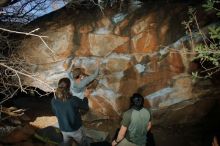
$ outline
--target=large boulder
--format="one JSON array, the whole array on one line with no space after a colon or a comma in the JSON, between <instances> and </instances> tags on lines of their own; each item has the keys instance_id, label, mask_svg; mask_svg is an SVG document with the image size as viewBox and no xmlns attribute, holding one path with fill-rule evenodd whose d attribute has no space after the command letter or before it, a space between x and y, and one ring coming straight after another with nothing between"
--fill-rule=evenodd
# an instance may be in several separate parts
<instances>
[{"instance_id":1,"label":"large boulder","mask_svg":"<svg viewBox=\"0 0 220 146\"><path fill-rule=\"evenodd\" d=\"M78 10L76 12L63 8L55 13L49 14L37 20L31 27L41 27L40 34L49 37L44 39L48 47L44 43L43 41L36 37L31 37L23 40L19 54L25 57L28 62L34 64L32 70L36 75L39 80L35 80L28 78L23 78L26 84L30 86L37 87L47 92L53 91L56 87L59 79L67 76L68 70L72 64L78 67L83 67L88 75L94 72L96 60L100 60L101 64L101 70L98 79L99 83L91 95L89 103L91 110L85 117L85 120L108 118L118 118L125 109L129 108L129 98L134 92L138 92L142 94L151 106L154 111L169 107L175 105L184 101L206 97L209 92L214 90L212 81L208 81L200 86L192 80L191 73L195 68L192 67L192 55L186 53L182 44L186 44L190 41L184 37L184 28L181 23L183 19L187 16L187 5L179 3L160 6L152 8L148 5L148 11L144 6L139 8L133 13L126 12L120 13L115 9L111 11L106 9L105 15L97 15L97 11L92 11L79 13ZM209 103L205 109L211 107ZM203 90L205 85L208 90ZM62 22L57 21L62 18ZM90 17L88 19L87 13Z\"/></svg>"}]
</instances>

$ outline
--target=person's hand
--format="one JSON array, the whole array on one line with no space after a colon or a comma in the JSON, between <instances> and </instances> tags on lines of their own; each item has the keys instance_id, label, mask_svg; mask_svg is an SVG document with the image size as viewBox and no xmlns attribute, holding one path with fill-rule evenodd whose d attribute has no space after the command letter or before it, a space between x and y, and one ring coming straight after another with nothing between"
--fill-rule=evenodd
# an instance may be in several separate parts
<instances>
[{"instance_id":1,"label":"person's hand","mask_svg":"<svg viewBox=\"0 0 220 146\"><path fill-rule=\"evenodd\" d=\"M116 146L117 144L115 140L112 141L112 146Z\"/></svg>"},{"instance_id":2,"label":"person's hand","mask_svg":"<svg viewBox=\"0 0 220 146\"><path fill-rule=\"evenodd\" d=\"M92 91L91 89L86 89L84 93L84 97L87 97L87 99L90 95Z\"/></svg>"},{"instance_id":3,"label":"person's hand","mask_svg":"<svg viewBox=\"0 0 220 146\"><path fill-rule=\"evenodd\" d=\"M86 77L84 75L80 75L80 80L82 80Z\"/></svg>"}]
</instances>

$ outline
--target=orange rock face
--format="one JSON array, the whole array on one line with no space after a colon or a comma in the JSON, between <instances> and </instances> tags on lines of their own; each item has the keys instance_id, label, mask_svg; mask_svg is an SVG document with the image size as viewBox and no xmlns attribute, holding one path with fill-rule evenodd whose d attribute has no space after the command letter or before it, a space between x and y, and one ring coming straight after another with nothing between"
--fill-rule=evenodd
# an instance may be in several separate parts
<instances>
[{"instance_id":1,"label":"orange rock face","mask_svg":"<svg viewBox=\"0 0 220 146\"><path fill-rule=\"evenodd\" d=\"M180 31L182 26L181 23L183 15L182 9L183 5L171 5L170 3L169 7L165 5L160 8L151 10L140 15L140 13L128 13L125 15L118 15L118 11L108 11L105 16L101 14L98 19L96 13L90 13L91 17L96 19L91 19L91 23L87 22L84 24L83 15L80 15L81 21L78 17L66 16L62 23L52 19L53 23L42 23L40 27L45 28L41 34L48 36L45 40L50 49L48 49L42 41L34 37L29 38L23 41L20 52L28 61L35 65L32 70L38 75L37 78L52 87L48 88L41 82L27 78L23 79L27 85L37 87L45 91L51 91L52 88L56 88L58 80L63 77L67 77L67 71L71 65L84 68L86 73L89 74L94 73L96 61L100 60L100 74L97 80L99 81L98 85L91 95L90 102L91 111L90 116L108 118L118 118L122 112L129 107L129 98L134 92L138 92L145 96L146 101L145 105L151 104L151 108L162 108L199 96L193 91L194 87L191 77L189 73L195 69L196 65L191 63L191 58L182 51L181 42L178 42L178 36L184 36L183 29ZM60 11L60 15L66 14L66 8ZM117 21L113 21L113 16L118 16ZM178 17L177 23L172 21ZM89 114L86 119L89 120Z\"/></svg>"},{"instance_id":2,"label":"orange rock face","mask_svg":"<svg viewBox=\"0 0 220 146\"><path fill-rule=\"evenodd\" d=\"M78 50L77 50L75 54L78 56L87 56L91 55L90 48L89 37L87 33L83 33L82 35L81 33L80 40L80 46Z\"/></svg>"},{"instance_id":3,"label":"orange rock face","mask_svg":"<svg viewBox=\"0 0 220 146\"><path fill-rule=\"evenodd\" d=\"M173 72L177 73L181 73L184 72L184 66L182 61L182 57L181 57L180 53L176 52L173 52L171 51L168 58L170 66L170 70Z\"/></svg>"}]
</instances>

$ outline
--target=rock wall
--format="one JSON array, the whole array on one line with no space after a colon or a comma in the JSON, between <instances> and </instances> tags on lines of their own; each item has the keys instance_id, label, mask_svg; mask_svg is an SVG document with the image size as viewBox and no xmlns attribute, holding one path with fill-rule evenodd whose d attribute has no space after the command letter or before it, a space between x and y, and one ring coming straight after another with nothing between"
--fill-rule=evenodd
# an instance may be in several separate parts
<instances>
[{"instance_id":1,"label":"rock wall","mask_svg":"<svg viewBox=\"0 0 220 146\"><path fill-rule=\"evenodd\" d=\"M67 76L67 71L73 62L75 66L84 68L87 74L93 73L95 68L95 62L100 59L101 65L101 71L98 79L99 83L89 99L90 111L84 118L90 120L112 118L118 118L122 112L128 108L129 104L129 97L135 92L141 93L146 99L146 106L150 104L154 112L178 104L185 106L187 104L179 104L188 101L196 102L198 98L210 96L215 96L208 93L213 90L211 81L193 82L191 76L191 72L198 66L190 61L193 56L185 52L184 45L188 45L189 37L184 37L184 27L180 24L187 16L187 11L188 5L181 3L174 3L161 6L153 6L145 4L142 5L138 4L135 8L130 6L124 11L119 11L119 8L105 9L104 14L99 10L71 10L64 8L58 11L45 16L30 24L30 28L41 28L40 34L48 36L45 40L47 44L52 51L48 49L42 41L36 37L26 38L23 42L19 54L25 57L27 61L33 64L32 71L38 74L38 78L48 84L53 88L56 88L57 82L60 78ZM45 91L50 91L52 90L40 82L25 78L26 84L39 88ZM204 26L206 17L204 16L200 24Z\"/></svg>"}]
</instances>

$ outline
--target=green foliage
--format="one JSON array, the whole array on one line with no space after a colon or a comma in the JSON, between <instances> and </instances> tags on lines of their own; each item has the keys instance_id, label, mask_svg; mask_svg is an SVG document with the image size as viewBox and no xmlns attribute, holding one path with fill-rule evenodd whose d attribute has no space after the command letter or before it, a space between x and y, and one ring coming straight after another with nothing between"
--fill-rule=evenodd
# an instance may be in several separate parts
<instances>
[{"instance_id":1,"label":"green foliage","mask_svg":"<svg viewBox=\"0 0 220 146\"><path fill-rule=\"evenodd\" d=\"M184 21L181 23L185 26L186 34L191 35L192 35L191 31L191 27L193 26L195 20L194 19L195 12L195 8L191 7L189 7L188 14L189 16L187 21Z\"/></svg>"},{"instance_id":2,"label":"green foliage","mask_svg":"<svg viewBox=\"0 0 220 146\"><path fill-rule=\"evenodd\" d=\"M199 60L201 65L203 69L202 71L193 72L192 75L194 79L197 78L207 78L212 77L213 74L219 72L220 70L220 28L219 24L211 26L208 28L209 34L208 38L203 36L203 38L204 42L195 46L193 50L197 52L197 56L193 59L195 60ZM220 3L220 1L216 0L207 0L205 4L203 4L203 6L207 12L211 11L215 11L217 17L220 17L220 9L216 8L215 6ZM195 20L191 18L197 18L192 16L194 16L194 12L193 9L189 9L189 12L190 16L188 24L192 24ZM188 26L187 28L189 29L190 27ZM203 64L208 64L208 66Z\"/></svg>"},{"instance_id":3,"label":"green foliage","mask_svg":"<svg viewBox=\"0 0 220 146\"><path fill-rule=\"evenodd\" d=\"M216 50L215 51L216 46L215 44L208 46L208 47L201 44L199 45L198 45L195 47L195 51L199 54L193 59L197 60L195 59L199 59L203 62L211 62L211 64L215 66L219 66L220 51Z\"/></svg>"},{"instance_id":4,"label":"green foliage","mask_svg":"<svg viewBox=\"0 0 220 146\"><path fill-rule=\"evenodd\" d=\"M212 39L216 39L220 40L220 26L211 26L213 27L209 27L209 32L211 40Z\"/></svg>"},{"instance_id":5,"label":"green foliage","mask_svg":"<svg viewBox=\"0 0 220 146\"><path fill-rule=\"evenodd\" d=\"M207 0L205 4L201 5L205 8L206 11L210 11L213 10L214 6L214 0Z\"/></svg>"}]
</instances>

